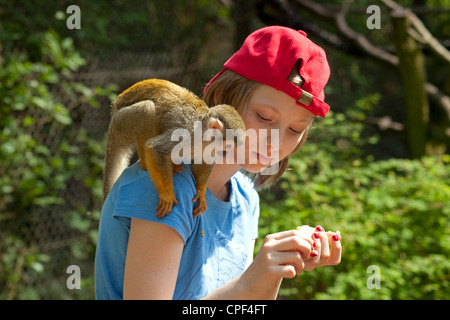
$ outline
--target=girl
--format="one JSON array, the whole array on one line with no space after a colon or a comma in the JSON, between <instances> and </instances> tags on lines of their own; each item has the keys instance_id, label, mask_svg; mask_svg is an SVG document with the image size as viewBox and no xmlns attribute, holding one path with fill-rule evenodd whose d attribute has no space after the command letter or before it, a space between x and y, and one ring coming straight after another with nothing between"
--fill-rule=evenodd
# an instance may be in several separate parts
<instances>
[{"instance_id":1,"label":"girl","mask_svg":"<svg viewBox=\"0 0 450 320\"><path fill-rule=\"evenodd\" d=\"M135 164L126 169L113 187L104 204L101 217L95 265L96 299L275 299L282 279L295 277L304 270L311 270L319 266L339 264L341 255L340 235L325 233L322 227L317 226L312 237L294 229L266 236L257 256L253 261L254 240L257 236L259 209L259 199L255 189L273 184L286 169L290 155L298 151L305 142L314 116L325 116L330 107L324 102L324 89L330 73L324 51L308 39L304 32L276 26L261 28L250 35L239 50L224 64L224 69L215 76L205 88L203 98L208 105L229 104L235 107L241 115L247 127L257 133L257 142L246 139L244 163L230 159L214 166L209 181L206 195L208 210L198 217L191 215L195 206L191 200L196 192L194 180L189 166L174 176L175 193L178 203L165 218L157 218L155 210L159 199L147 172L140 169L139 164ZM278 139L271 139L275 132Z\"/></svg>"}]
</instances>

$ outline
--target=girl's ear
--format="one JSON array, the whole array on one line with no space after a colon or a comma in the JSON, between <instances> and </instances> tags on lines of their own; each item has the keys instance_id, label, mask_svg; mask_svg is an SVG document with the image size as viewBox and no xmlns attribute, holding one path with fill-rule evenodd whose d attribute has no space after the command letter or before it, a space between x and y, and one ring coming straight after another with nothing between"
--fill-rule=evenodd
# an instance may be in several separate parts
<instances>
[{"instance_id":1,"label":"girl's ear","mask_svg":"<svg viewBox=\"0 0 450 320\"><path fill-rule=\"evenodd\" d=\"M223 123L218 119L214 117L211 117L209 121L209 129L216 129L220 131L221 133L223 130Z\"/></svg>"}]
</instances>

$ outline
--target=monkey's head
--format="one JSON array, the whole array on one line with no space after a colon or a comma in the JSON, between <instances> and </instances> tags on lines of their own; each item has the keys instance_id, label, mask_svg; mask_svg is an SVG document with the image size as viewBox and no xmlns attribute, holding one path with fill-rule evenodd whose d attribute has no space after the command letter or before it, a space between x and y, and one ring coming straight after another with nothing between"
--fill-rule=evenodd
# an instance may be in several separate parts
<instances>
[{"instance_id":1,"label":"monkey's head","mask_svg":"<svg viewBox=\"0 0 450 320\"><path fill-rule=\"evenodd\" d=\"M221 143L223 144L223 151L224 153L231 148L240 146L245 143L246 135L246 128L243 120L235 108L229 105L221 104L223 105L217 105L209 109L208 113L206 117L206 122L203 128L206 130L210 129L210 137L213 136L217 139L221 139Z\"/></svg>"}]
</instances>

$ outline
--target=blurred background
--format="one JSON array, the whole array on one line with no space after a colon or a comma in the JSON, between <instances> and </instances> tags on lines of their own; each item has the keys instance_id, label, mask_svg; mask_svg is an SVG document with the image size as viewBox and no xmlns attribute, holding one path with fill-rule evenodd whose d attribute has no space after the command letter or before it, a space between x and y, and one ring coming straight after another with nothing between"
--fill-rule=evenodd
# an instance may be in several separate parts
<instances>
[{"instance_id":1,"label":"blurred background","mask_svg":"<svg viewBox=\"0 0 450 320\"><path fill-rule=\"evenodd\" d=\"M450 168L450 0L351 1L273 0L214 0L61 1L0 1L0 299L94 299L93 275L95 247L102 199L102 172L110 103L122 91L137 81L154 77L173 81L201 95L203 87L252 31L267 25L282 25L304 30L312 40L326 49L332 75L326 90L326 99L332 110L325 119L317 119L305 146L291 161L289 169L278 184L261 192L260 238L255 249L256 254L265 235L305 224L313 226L320 224L327 230L341 230L343 254L340 266L319 268L283 282L278 299L450 299ZM71 275L66 269L71 265L79 266L81 273L81 289L69 289L66 282ZM70 5L78 5L79 15L67 10Z\"/></svg>"}]
</instances>

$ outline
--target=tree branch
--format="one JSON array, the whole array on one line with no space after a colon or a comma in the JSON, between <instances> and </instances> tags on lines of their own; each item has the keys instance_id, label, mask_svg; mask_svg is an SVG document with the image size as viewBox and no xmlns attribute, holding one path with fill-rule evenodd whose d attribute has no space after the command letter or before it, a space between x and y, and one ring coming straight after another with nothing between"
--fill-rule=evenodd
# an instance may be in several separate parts
<instances>
[{"instance_id":1,"label":"tree branch","mask_svg":"<svg viewBox=\"0 0 450 320\"><path fill-rule=\"evenodd\" d=\"M391 66L398 67L398 56L380 48L371 43L365 36L356 32L350 28L346 21L346 15L349 7L347 2L340 10L331 10L322 5L310 0L294 0L299 8L307 10L319 17L335 24L341 37L320 28L314 24L299 17L298 10L293 8L290 1L284 0L258 0L255 6L258 11L258 15L268 24L276 24L285 25L297 29L302 29L308 33L310 32L322 40L338 49L351 53L362 53ZM424 42L429 48L435 52L442 58L447 61L448 50L435 39L416 16L412 13L413 19L411 22L414 26L416 33L412 32L412 36L420 42ZM425 83L425 89L428 95L438 107L444 111L450 120L450 97L441 92L437 87L430 83ZM404 10L404 8L391 0L379 0L392 10ZM270 6L272 10L280 14L280 17L275 17L271 14L264 12L264 5ZM434 40L426 40L427 32Z\"/></svg>"},{"instance_id":2,"label":"tree branch","mask_svg":"<svg viewBox=\"0 0 450 320\"><path fill-rule=\"evenodd\" d=\"M441 58L450 64L450 52L437 41L426 28L420 20L414 13L391 0L379 0L382 2L392 10L392 15L396 12L404 12L409 21L415 28L419 35L414 32L409 32L416 40L425 44ZM425 90L430 99L445 113L450 122L450 97L446 95L431 83L427 82L425 84Z\"/></svg>"},{"instance_id":3,"label":"tree branch","mask_svg":"<svg viewBox=\"0 0 450 320\"><path fill-rule=\"evenodd\" d=\"M319 27L314 23L301 17L287 0L257 0L255 3L255 7L259 17L262 21L268 25L278 24L287 26L298 30L302 30L311 35L312 34L326 43L338 49L355 54L355 47L334 34ZM268 7L272 12L268 13L264 10Z\"/></svg>"},{"instance_id":4,"label":"tree branch","mask_svg":"<svg viewBox=\"0 0 450 320\"><path fill-rule=\"evenodd\" d=\"M348 40L357 45L359 49L368 55L394 66L398 65L398 58L394 55L373 45L365 36L356 32L347 25L346 18L346 14L348 10L348 3L344 4L341 10L335 13L316 3L308 0L296 0L296 2L305 8L317 14L334 20L339 32Z\"/></svg>"},{"instance_id":5,"label":"tree branch","mask_svg":"<svg viewBox=\"0 0 450 320\"><path fill-rule=\"evenodd\" d=\"M423 23L411 10L407 10L407 14L410 21L415 30L420 34L420 41L439 57L445 61L446 63L450 64L450 52L432 35ZM406 9L392 0L379 0L384 4L392 10L395 11L399 10L404 12ZM416 38L416 34L412 35Z\"/></svg>"},{"instance_id":6,"label":"tree branch","mask_svg":"<svg viewBox=\"0 0 450 320\"><path fill-rule=\"evenodd\" d=\"M403 131L405 126L401 123L393 121L391 117L389 116L385 116L380 118L372 117L366 117L365 121L368 123L377 125L380 129L380 130L384 131L390 129L397 131Z\"/></svg>"},{"instance_id":7,"label":"tree branch","mask_svg":"<svg viewBox=\"0 0 450 320\"><path fill-rule=\"evenodd\" d=\"M437 87L430 83L426 83L425 85L425 89L428 95L433 101L436 105L437 104L447 115L450 122L450 97L441 92Z\"/></svg>"},{"instance_id":8,"label":"tree branch","mask_svg":"<svg viewBox=\"0 0 450 320\"><path fill-rule=\"evenodd\" d=\"M351 29L346 22L345 18L348 8L348 4L345 4L346 7L337 12L333 12L321 5L309 0L296 0L297 3L305 8L318 15L334 20L339 31L345 38L357 44L360 49L368 55L372 57L396 67L398 67L398 57L373 45L367 38ZM425 85L426 92L436 105L446 113L448 118L450 119L450 97L441 92L437 87L428 82ZM393 10L405 10L403 7L390 0L380 0ZM441 46L440 52L444 50L448 52L445 47ZM410 21L416 26L418 22ZM420 36L423 37L423 33L418 30L420 32ZM421 21L413 14L411 14L417 18L415 19Z\"/></svg>"}]
</instances>

